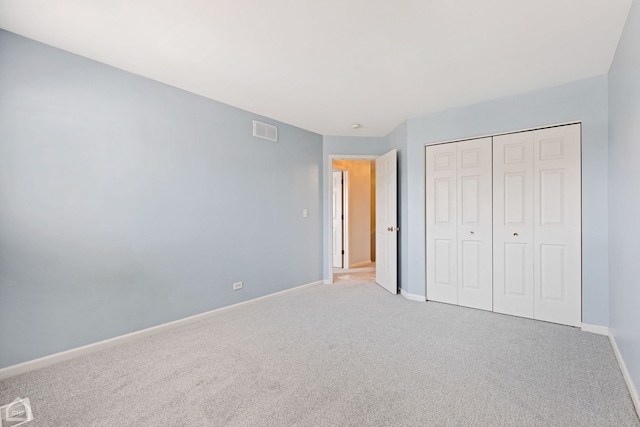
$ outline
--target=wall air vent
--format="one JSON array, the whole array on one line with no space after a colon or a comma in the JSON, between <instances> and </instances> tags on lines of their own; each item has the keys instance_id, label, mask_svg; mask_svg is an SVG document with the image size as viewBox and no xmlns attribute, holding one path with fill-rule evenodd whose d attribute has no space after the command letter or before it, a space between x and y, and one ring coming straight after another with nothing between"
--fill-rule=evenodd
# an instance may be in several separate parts
<instances>
[{"instance_id":1,"label":"wall air vent","mask_svg":"<svg viewBox=\"0 0 640 427\"><path fill-rule=\"evenodd\" d=\"M253 122L253 136L266 139L272 141L278 141L278 130L276 126L265 123L255 120Z\"/></svg>"}]
</instances>

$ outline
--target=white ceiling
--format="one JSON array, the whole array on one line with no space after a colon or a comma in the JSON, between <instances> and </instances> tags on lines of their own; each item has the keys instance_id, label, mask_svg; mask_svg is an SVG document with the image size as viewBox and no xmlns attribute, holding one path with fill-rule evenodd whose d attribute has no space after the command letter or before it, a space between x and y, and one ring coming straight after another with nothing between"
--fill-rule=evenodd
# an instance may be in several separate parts
<instances>
[{"instance_id":1,"label":"white ceiling","mask_svg":"<svg viewBox=\"0 0 640 427\"><path fill-rule=\"evenodd\" d=\"M325 135L383 136L409 117L607 73L632 0L243 0L0 0L0 27L47 44L262 115ZM351 130L351 123L361 123L361 129Z\"/></svg>"}]
</instances>

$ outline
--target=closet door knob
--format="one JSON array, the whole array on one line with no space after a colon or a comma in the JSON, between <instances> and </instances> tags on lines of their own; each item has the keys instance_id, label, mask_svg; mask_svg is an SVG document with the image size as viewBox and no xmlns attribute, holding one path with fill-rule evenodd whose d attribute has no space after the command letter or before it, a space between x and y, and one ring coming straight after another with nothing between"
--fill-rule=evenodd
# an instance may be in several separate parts
<instances>
[{"instance_id":1,"label":"closet door knob","mask_svg":"<svg viewBox=\"0 0 640 427\"><path fill-rule=\"evenodd\" d=\"M514 233L513 235L514 237L518 237L518 233Z\"/></svg>"},{"instance_id":2,"label":"closet door knob","mask_svg":"<svg viewBox=\"0 0 640 427\"><path fill-rule=\"evenodd\" d=\"M470 231L470 235L475 235L474 231Z\"/></svg>"}]
</instances>

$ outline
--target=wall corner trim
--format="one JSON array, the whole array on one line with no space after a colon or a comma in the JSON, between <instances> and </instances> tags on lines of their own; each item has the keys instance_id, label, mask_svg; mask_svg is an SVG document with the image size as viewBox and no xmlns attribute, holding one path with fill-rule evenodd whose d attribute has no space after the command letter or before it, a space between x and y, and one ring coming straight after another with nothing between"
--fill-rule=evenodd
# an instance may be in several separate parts
<instances>
[{"instance_id":1,"label":"wall corner trim","mask_svg":"<svg viewBox=\"0 0 640 427\"><path fill-rule=\"evenodd\" d=\"M597 325L582 323L581 325L581 329L582 331L596 334L600 335L609 336L610 334L609 328L606 326Z\"/></svg>"},{"instance_id":2,"label":"wall corner trim","mask_svg":"<svg viewBox=\"0 0 640 427\"><path fill-rule=\"evenodd\" d=\"M400 289L401 295L407 299L413 301L426 302L426 297L421 295L413 294L407 292L403 289Z\"/></svg>"},{"instance_id":3,"label":"wall corner trim","mask_svg":"<svg viewBox=\"0 0 640 427\"><path fill-rule=\"evenodd\" d=\"M625 362L620 352L615 338L611 330L610 329L608 334L610 342L619 365L628 388L632 401L635 406L636 412L640 418L640 398L636 387L630 375Z\"/></svg>"},{"instance_id":4,"label":"wall corner trim","mask_svg":"<svg viewBox=\"0 0 640 427\"><path fill-rule=\"evenodd\" d=\"M125 343L197 322L205 319L243 306L258 302L264 299L287 293L305 288L324 284L324 281L320 280L295 287L216 309L192 316L133 332L72 349L35 359L0 369L0 380L5 379L62 362L77 358L88 354L107 349Z\"/></svg>"}]
</instances>

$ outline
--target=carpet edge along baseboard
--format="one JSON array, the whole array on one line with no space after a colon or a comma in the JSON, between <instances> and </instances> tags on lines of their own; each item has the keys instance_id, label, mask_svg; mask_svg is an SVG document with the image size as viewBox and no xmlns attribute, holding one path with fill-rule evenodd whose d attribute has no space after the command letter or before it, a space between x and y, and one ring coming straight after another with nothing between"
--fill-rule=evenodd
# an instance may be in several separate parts
<instances>
[{"instance_id":1,"label":"carpet edge along baseboard","mask_svg":"<svg viewBox=\"0 0 640 427\"><path fill-rule=\"evenodd\" d=\"M6 367L0 369L0 380L6 379L12 377L59 363L119 345L127 342L136 340L165 331L200 321L224 311L230 310L265 299L310 286L322 285L325 281L319 280L313 282L280 291L234 304L222 307L209 311L173 321L154 326L129 333L71 349L34 359Z\"/></svg>"}]
</instances>

